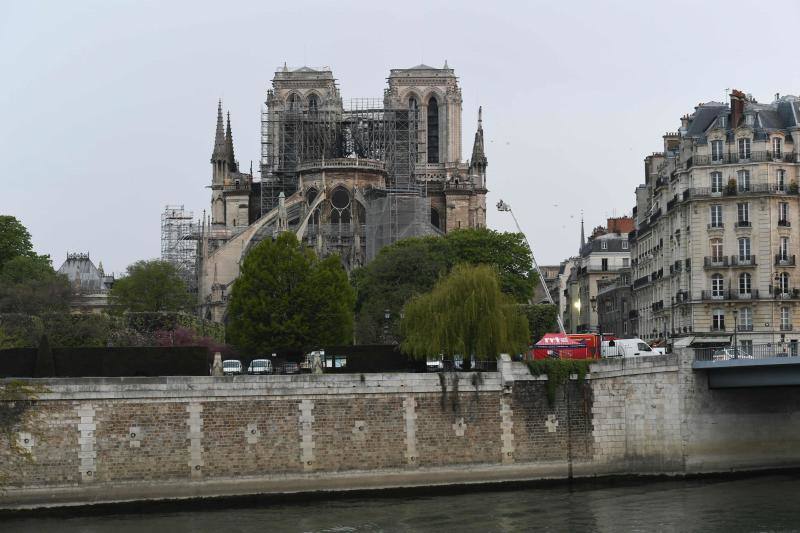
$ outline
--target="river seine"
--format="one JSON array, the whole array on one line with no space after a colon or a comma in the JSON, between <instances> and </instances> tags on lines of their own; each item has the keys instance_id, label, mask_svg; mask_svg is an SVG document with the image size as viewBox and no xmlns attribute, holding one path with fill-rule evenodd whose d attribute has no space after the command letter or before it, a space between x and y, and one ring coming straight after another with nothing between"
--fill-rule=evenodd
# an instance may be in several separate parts
<instances>
[{"instance_id":1,"label":"river seine","mask_svg":"<svg viewBox=\"0 0 800 533\"><path fill-rule=\"evenodd\" d=\"M188 511L65 517L19 518L0 520L0 531L7 533L20 531L33 532L85 533L100 532L126 533L241 532L440 532L589 531L675 531L696 532L783 531L800 530L800 473L749 478L651 482L616 486L558 485L528 489L414 497L341 498L297 503L263 504L255 507L204 510L201 502Z\"/></svg>"}]
</instances>

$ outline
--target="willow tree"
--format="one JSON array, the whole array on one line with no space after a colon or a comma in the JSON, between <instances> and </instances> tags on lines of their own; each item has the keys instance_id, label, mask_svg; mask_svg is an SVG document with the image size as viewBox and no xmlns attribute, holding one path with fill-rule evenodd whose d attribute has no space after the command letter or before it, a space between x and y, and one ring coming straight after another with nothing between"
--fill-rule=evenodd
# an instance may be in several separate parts
<instances>
[{"instance_id":1,"label":"willow tree","mask_svg":"<svg viewBox=\"0 0 800 533\"><path fill-rule=\"evenodd\" d=\"M457 265L450 274L438 282L430 292L413 298L405 305L401 327L404 335L403 350L417 358L435 357L441 354L448 358L457 355L479 359L494 359L501 353L517 354L526 348L529 338L529 328L524 312L511 296L502 292L496 270L488 265L469 266Z\"/></svg>"}]
</instances>

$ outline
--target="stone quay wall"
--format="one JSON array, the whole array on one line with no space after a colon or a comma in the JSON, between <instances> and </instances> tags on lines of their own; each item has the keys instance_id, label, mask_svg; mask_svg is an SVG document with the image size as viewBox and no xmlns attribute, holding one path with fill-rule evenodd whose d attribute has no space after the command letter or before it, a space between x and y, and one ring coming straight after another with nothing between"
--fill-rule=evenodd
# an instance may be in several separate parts
<instances>
[{"instance_id":1,"label":"stone quay wall","mask_svg":"<svg viewBox=\"0 0 800 533\"><path fill-rule=\"evenodd\" d=\"M599 362L584 381L573 380L557 390L554 403L548 402L546 377L531 376L525 366L503 358L496 373L395 374L137 378L100 378L33 380L47 389L30 408L29 423L0 436L0 509L153 499L479 483L622 474L673 474L800 466L800 394L795 389L709 390L703 373L691 371L691 351L667 356ZM11 450L9 438L30 454L27 458Z\"/></svg>"}]
</instances>

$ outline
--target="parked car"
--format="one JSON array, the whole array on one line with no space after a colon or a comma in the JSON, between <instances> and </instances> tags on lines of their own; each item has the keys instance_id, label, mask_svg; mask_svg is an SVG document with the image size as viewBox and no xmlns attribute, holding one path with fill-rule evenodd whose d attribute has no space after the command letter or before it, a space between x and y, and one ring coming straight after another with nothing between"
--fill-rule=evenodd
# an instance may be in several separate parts
<instances>
[{"instance_id":1,"label":"parked car","mask_svg":"<svg viewBox=\"0 0 800 533\"><path fill-rule=\"evenodd\" d=\"M251 362L247 370L248 374L255 375L271 374L273 370L272 363L269 359L255 359L251 361Z\"/></svg>"},{"instance_id":2,"label":"parked car","mask_svg":"<svg viewBox=\"0 0 800 533\"><path fill-rule=\"evenodd\" d=\"M238 360L223 360L223 375L236 375L242 373L242 363Z\"/></svg>"}]
</instances>

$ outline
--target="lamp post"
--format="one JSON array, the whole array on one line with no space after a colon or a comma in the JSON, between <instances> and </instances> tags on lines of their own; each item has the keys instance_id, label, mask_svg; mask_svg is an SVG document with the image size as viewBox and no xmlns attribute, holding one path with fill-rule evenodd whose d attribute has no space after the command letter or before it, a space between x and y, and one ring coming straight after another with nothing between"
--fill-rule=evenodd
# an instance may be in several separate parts
<instances>
[{"instance_id":1,"label":"lamp post","mask_svg":"<svg viewBox=\"0 0 800 533\"><path fill-rule=\"evenodd\" d=\"M593 296L590 299L590 303L592 312L596 314L597 318L597 324L598 332L602 332L600 325L599 313L597 313L598 305L597 298ZM591 318L592 318L590 313L589 320L589 329L592 330Z\"/></svg>"},{"instance_id":2,"label":"lamp post","mask_svg":"<svg viewBox=\"0 0 800 533\"><path fill-rule=\"evenodd\" d=\"M738 358L738 338L737 334L738 330L738 310L734 309L733 313L734 317L734 358Z\"/></svg>"},{"instance_id":3,"label":"lamp post","mask_svg":"<svg viewBox=\"0 0 800 533\"><path fill-rule=\"evenodd\" d=\"M523 237L531 253L531 257L534 268L538 275L548 302L552 305L556 305L546 284L545 279L535 259L532 248L525 234L521 229L510 205L506 203L501 199L496 205L499 212L510 212L518 231ZM559 328L561 333L564 334L565 330L560 311L558 309L556 316Z\"/></svg>"}]
</instances>

